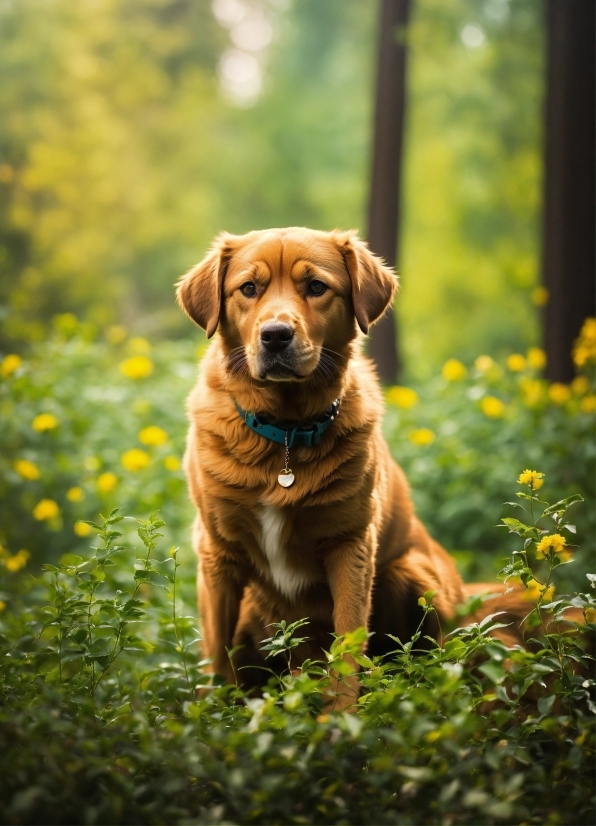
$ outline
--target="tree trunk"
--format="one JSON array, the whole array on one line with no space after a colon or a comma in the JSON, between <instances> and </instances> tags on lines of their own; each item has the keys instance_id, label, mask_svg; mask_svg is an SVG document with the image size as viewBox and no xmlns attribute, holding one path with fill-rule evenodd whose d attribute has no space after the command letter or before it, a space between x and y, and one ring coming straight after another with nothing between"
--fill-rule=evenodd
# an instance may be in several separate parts
<instances>
[{"instance_id":1,"label":"tree trunk","mask_svg":"<svg viewBox=\"0 0 596 826\"><path fill-rule=\"evenodd\" d=\"M543 241L542 282L550 294L544 313L544 344L548 359L547 376L551 381L570 382L574 373L570 350L584 319L595 312L595 107L595 0L546 0L547 30L547 73Z\"/></svg>"},{"instance_id":2,"label":"tree trunk","mask_svg":"<svg viewBox=\"0 0 596 826\"><path fill-rule=\"evenodd\" d=\"M399 205L405 100L406 45L403 37L408 22L411 0L381 0L380 8L378 60L371 186L368 215L368 240L371 250L385 259L389 265L396 266L398 250ZM369 352L376 364L381 381L388 384L395 383L401 369L397 339L397 327L395 314L391 309L371 330Z\"/></svg>"}]
</instances>

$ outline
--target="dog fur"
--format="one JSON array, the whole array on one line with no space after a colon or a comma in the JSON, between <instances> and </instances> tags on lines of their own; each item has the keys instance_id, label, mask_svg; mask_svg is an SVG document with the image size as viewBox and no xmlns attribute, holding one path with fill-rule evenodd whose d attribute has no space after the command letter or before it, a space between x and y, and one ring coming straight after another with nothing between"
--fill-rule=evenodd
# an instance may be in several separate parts
<instances>
[{"instance_id":1,"label":"dog fur","mask_svg":"<svg viewBox=\"0 0 596 826\"><path fill-rule=\"evenodd\" d=\"M191 497L197 507L194 541L200 562L198 586L204 657L212 659L212 668L231 682L238 673L246 687L259 682L262 671L239 667L265 665L258 643L270 634L268 623L309 618L308 640L297 649L296 661L319 657L332 641L331 633L344 634L362 626L373 632L368 648L370 654L386 653L396 646L386 634L408 640L420 621L419 597L427 590L438 591L424 632L438 637L440 620L449 620L471 589L464 586L451 557L427 532L414 513L407 481L382 438L383 399L373 365L361 352L365 332L389 307L398 284L394 272L352 232L319 232L298 227L249 233L243 236L219 235L206 258L180 280L177 299L184 310L213 340L202 362L199 379L187 402L190 425L185 465ZM277 422L310 422L321 416L337 397L341 400L340 413L316 446L291 449L289 458L296 482L287 489L276 480L284 464L284 447L253 432L241 418L234 403ZM286 324L294 331L290 345L279 353L267 353L260 336L266 324ZM343 708L354 702L358 683L349 683L335 708ZM240 645L232 670L227 650Z\"/></svg>"}]
</instances>

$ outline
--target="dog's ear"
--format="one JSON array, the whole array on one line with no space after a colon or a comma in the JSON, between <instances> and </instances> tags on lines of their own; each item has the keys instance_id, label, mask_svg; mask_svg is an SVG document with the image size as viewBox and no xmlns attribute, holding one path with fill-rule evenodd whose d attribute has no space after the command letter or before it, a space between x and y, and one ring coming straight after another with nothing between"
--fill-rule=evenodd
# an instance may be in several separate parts
<instances>
[{"instance_id":1,"label":"dog's ear","mask_svg":"<svg viewBox=\"0 0 596 826\"><path fill-rule=\"evenodd\" d=\"M391 303L398 285L397 275L382 259L371 252L366 244L353 232L336 233L335 239L342 254L352 285L352 297L356 320L363 333L368 333L369 326L381 317Z\"/></svg>"},{"instance_id":2,"label":"dog's ear","mask_svg":"<svg viewBox=\"0 0 596 826\"><path fill-rule=\"evenodd\" d=\"M221 233L214 241L206 257L179 280L176 294L179 305L194 322L206 331L207 337L211 338L217 329L219 322L222 302L223 284L226 270L233 252L235 237L227 233Z\"/></svg>"}]
</instances>

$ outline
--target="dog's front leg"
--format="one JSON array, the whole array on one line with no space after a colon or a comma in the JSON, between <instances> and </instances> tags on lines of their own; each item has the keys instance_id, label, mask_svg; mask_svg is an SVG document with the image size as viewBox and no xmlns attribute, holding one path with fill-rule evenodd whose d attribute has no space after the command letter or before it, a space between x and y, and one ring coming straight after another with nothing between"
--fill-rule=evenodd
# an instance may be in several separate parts
<instances>
[{"instance_id":1,"label":"dog's front leg","mask_svg":"<svg viewBox=\"0 0 596 826\"><path fill-rule=\"evenodd\" d=\"M371 605L374 559L374 544L373 533L370 528L366 536L343 542L330 553L325 562L328 580L334 604L333 616L335 633L341 636L362 627L367 628ZM356 703L359 693L359 681L356 673L342 678L335 677L332 687L332 697L326 705L325 711L342 711ZM357 673L359 667L352 657L348 655L347 659Z\"/></svg>"},{"instance_id":2,"label":"dog's front leg","mask_svg":"<svg viewBox=\"0 0 596 826\"><path fill-rule=\"evenodd\" d=\"M244 588L245 582L238 564L227 557L224 549L214 548L211 542L208 547L200 548L200 561L198 587L199 608L203 636L202 649L203 657L212 660L211 669L223 676L228 683L235 683L235 675L226 649L230 649L238 620L240 603Z\"/></svg>"}]
</instances>

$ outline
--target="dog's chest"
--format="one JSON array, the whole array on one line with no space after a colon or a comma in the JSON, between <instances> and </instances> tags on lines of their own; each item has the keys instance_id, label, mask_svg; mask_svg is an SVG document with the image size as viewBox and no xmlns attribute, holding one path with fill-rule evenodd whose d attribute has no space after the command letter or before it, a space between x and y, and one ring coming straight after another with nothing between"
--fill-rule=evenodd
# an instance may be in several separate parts
<instances>
[{"instance_id":1,"label":"dog's chest","mask_svg":"<svg viewBox=\"0 0 596 826\"><path fill-rule=\"evenodd\" d=\"M258 513L261 530L261 548L266 557L269 564L269 576L279 591L285 595L288 599L293 600L300 591L315 580L312 570L306 559L301 560L295 551L291 552L286 539L286 516L283 508L267 504L262 504Z\"/></svg>"}]
</instances>

